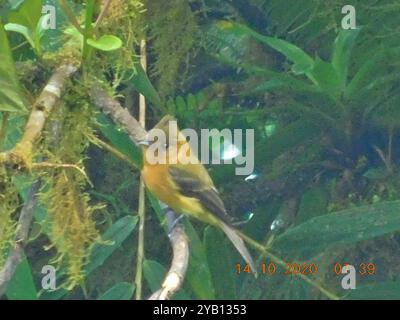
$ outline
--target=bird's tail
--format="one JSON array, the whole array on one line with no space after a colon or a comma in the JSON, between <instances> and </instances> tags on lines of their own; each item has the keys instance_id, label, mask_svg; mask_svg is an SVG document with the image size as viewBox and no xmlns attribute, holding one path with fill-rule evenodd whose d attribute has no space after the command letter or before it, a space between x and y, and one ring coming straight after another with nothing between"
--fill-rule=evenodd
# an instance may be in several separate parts
<instances>
[{"instance_id":1,"label":"bird's tail","mask_svg":"<svg viewBox=\"0 0 400 320\"><path fill-rule=\"evenodd\" d=\"M253 273L257 276L257 273L256 268L254 262L250 253L246 247L243 240L236 231L236 230L224 223L221 223L221 227L224 232L244 259L249 265Z\"/></svg>"}]
</instances>

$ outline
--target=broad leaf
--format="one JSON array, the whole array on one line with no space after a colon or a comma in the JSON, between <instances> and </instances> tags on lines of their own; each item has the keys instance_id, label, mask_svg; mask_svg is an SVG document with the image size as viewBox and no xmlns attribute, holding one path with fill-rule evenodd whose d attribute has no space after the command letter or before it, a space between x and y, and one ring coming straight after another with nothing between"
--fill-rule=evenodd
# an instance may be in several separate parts
<instances>
[{"instance_id":1,"label":"broad leaf","mask_svg":"<svg viewBox=\"0 0 400 320\"><path fill-rule=\"evenodd\" d=\"M86 266L85 271L87 276L96 269L102 265L111 256L114 251L118 249L134 229L137 223L137 217L129 216L125 216L117 221L106 230L102 236L102 240L110 242L107 244L97 244L94 248L89 259L90 263ZM58 300L68 293L63 287L53 292L44 292L40 298L44 300ZM60 270L58 273L58 279L62 279L65 274L65 270Z\"/></svg>"},{"instance_id":2,"label":"broad leaf","mask_svg":"<svg viewBox=\"0 0 400 320\"><path fill-rule=\"evenodd\" d=\"M17 112L26 112L25 101L22 97L21 91L19 85L9 43L3 26L0 20L0 88L0 111Z\"/></svg>"},{"instance_id":3,"label":"broad leaf","mask_svg":"<svg viewBox=\"0 0 400 320\"><path fill-rule=\"evenodd\" d=\"M224 245L228 242L221 231L208 225L204 232L204 245L206 252L208 264L210 269L216 293L216 299L236 299L236 283L237 276L234 269L235 263L230 255L229 247Z\"/></svg>"},{"instance_id":4,"label":"broad leaf","mask_svg":"<svg viewBox=\"0 0 400 320\"><path fill-rule=\"evenodd\" d=\"M35 44L34 39L35 35L33 33L30 29L23 25L13 23L9 23L4 26L4 27L6 31L10 31L19 33L24 36L27 41L28 41L32 48L35 48Z\"/></svg>"},{"instance_id":5,"label":"broad leaf","mask_svg":"<svg viewBox=\"0 0 400 320\"><path fill-rule=\"evenodd\" d=\"M190 250L189 265L187 273L187 279L191 287L195 294L197 299L215 299L215 290L213 285L212 278L209 266L207 262L207 258L206 254L205 249L196 231L193 227L189 221L185 221L185 230L189 238L190 242Z\"/></svg>"},{"instance_id":6,"label":"broad leaf","mask_svg":"<svg viewBox=\"0 0 400 320\"><path fill-rule=\"evenodd\" d=\"M12 11L9 15L8 20L11 23L22 25L26 27L32 31L36 30L37 25L41 17L42 13L42 0L25 0L17 9Z\"/></svg>"},{"instance_id":7,"label":"broad leaf","mask_svg":"<svg viewBox=\"0 0 400 320\"><path fill-rule=\"evenodd\" d=\"M367 285L357 288L354 290L350 290L350 294L345 298L352 300L398 300L400 296L400 281L386 281L386 282Z\"/></svg>"},{"instance_id":8,"label":"broad leaf","mask_svg":"<svg viewBox=\"0 0 400 320\"><path fill-rule=\"evenodd\" d=\"M118 37L111 35L104 35L98 39L92 39L94 38L87 39L87 44L99 50L104 51L113 51L119 49L122 45L122 41Z\"/></svg>"},{"instance_id":9,"label":"broad leaf","mask_svg":"<svg viewBox=\"0 0 400 320\"><path fill-rule=\"evenodd\" d=\"M312 75L315 81L320 88L329 95L334 98L338 98L341 91L340 80L336 70L331 63L326 62L319 59L317 59L313 70L312 71Z\"/></svg>"},{"instance_id":10,"label":"broad leaf","mask_svg":"<svg viewBox=\"0 0 400 320\"><path fill-rule=\"evenodd\" d=\"M27 259L25 257L18 266L12 278L7 287L6 294L7 298L11 300L37 300L37 293L30 265Z\"/></svg>"},{"instance_id":11,"label":"broad leaf","mask_svg":"<svg viewBox=\"0 0 400 320\"><path fill-rule=\"evenodd\" d=\"M392 233L396 231L400 230L400 201L389 201L379 203L372 205L353 208L333 213L326 214L309 220L304 223L290 229L276 238L273 248L285 256L296 257L306 260L333 247L351 246L361 241L370 239Z\"/></svg>"},{"instance_id":12,"label":"broad leaf","mask_svg":"<svg viewBox=\"0 0 400 320\"><path fill-rule=\"evenodd\" d=\"M340 84L342 91L346 86L349 64L352 49L354 45L356 39L361 29L341 29L335 41L334 51L332 58L332 64L335 69L337 74L339 78Z\"/></svg>"},{"instance_id":13,"label":"broad leaf","mask_svg":"<svg viewBox=\"0 0 400 320\"><path fill-rule=\"evenodd\" d=\"M289 60L294 63L292 69L295 74L308 74L312 69L314 65L314 60L305 52L300 48L296 46L291 43L284 40L263 35L259 33L244 25L224 21L220 23L220 28L242 34L247 34L251 36L281 53Z\"/></svg>"},{"instance_id":14,"label":"broad leaf","mask_svg":"<svg viewBox=\"0 0 400 320\"><path fill-rule=\"evenodd\" d=\"M132 297L135 290L135 285L130 283L124 282L120 282L115 285L98 298L98 300L130 300Z\"/></svg>"},{"instance_id":15,"label":"broad leaf","mask_svg":"<svg viewBox=\"0 0 400 320\"><path fill-rule=\"evenodd\" d=\"M138 219L136 216L126 216L116 221L102 236L103 241L110 241L110 244L97 244L94 248L89 260L90 261L86 268L86 274L88 274L102 265L111 254L122 245L123 241L131 234L135 227L137 223Z\"/></svg>"},{"instance_id":16,"label":"broad leaf","mask_svg":"<svg viewBox=\"0 0 400 320\"><path fill-rule=\"evenodd\" d=\"M115 124L108 119L103 113L98 113L96 119L99 124L99 128L101 132L110 142L112 146L125 155L132 161L132 163L138 167L142 167L142 153L139 147L135 145L129 137L127 133L125 132Z\"/></svg>"},{"instance_id":17,"label":"broad leaf","mask_svg":"<svg viewBox=\"0 0 400 320\"><path fill-rule=\"evenodd\" d=\"M157 108L163 108L160 97L152 84L149 79L145 71L137 60L135 63L132 77L128 81L127 79L127 84L132 86Z\"/></svg>"}]
</instances>

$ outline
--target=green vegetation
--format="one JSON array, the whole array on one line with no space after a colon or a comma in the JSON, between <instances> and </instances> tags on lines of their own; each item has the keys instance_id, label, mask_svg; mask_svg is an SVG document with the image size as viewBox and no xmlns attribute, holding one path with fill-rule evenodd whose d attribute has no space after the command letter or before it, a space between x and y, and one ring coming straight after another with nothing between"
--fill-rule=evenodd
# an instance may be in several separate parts
<instances>
[{"instance_id":1,"label":"green vegetation","mask_svg":"<svg viewBox=\"0 0 400 320\"><path fill-rule=\"evenodd\" d=\"M238 221L247 221L240 228L257 260L260 276L254 279L224 235L214 228L185 218L184 225L190 244L189 266L183 286L172 299L382 299L399 297L400 191L400 28L398 21L399 3L394 0L357 0L352 3L357 12L357 29L343 30L341 25L343 1L303 0L172 0L114 0L105 11L106 1L0 0L0 152L11 150L21 139L32 105L57 67L64 63L79 65L80 69L67 83L64 95L49 116L44 129L31 150L12 165L0 159L0 271L14 245L19 215L34 181L40 178L41 186L24 258L7 287L5 299L133 299L136 288L134 284L137 256L139 185L141 151L121 128L95 107L88 91L98 82L133 115L138 116L139 93L147 99L146 129L150 129L167 113L177 117L180 128L255 129L255 171L253 177L235 176L234 165L209 165L208 169L231 215ZM145 259L143 265L143 298L159 289L172 258L163 213L156 199L149 193L146 198ZM357 290L344 291L334 268L347 262L357 267ZM57 270L57 291L41 290L43 265L54 265ZM44 4L56 6L57 30L45 30L42 22L53 17L41 11ZM143 39L147 45L148 72L140 64L140 44Z\"/></svg>"}]
</instances>

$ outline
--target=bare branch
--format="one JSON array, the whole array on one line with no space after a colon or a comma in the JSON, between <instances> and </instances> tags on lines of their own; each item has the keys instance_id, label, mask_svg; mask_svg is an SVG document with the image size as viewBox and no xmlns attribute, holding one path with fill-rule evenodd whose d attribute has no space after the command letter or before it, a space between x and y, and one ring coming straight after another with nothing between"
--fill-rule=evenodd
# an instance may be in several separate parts
<instances>
[{"instance_id":1,"label":"bare branch","mask_svg":"<svg viewBox=\"0 0 400 320\"><path fill-rule=\"evenodd\" d=\"M95 23L94 28L96 29L101 23L106 14L110 7L112 0L106 0L106 1L101 12L98 17Z\"/></svg>"},{"instance_id":2,"label":"bare branch","mask_svg":"<svg viewBox=\"0 0 400 320\"><path fill-rule=\"evenodd\" d=\"M103 89L96 85L94 85L91 90L90 94L92 99L97 106L102 109L103 112L111 117L115 123L120 124L127 132L132 141L137 144L140 141L144 139L147 133L146 131L139 123L129 112L126 108L124 108L115 100L108 95Z\"/></svg>"},{"instance_id":3,"label":"bare branch","mask_svg":"<svg viewBox=\"0 0 400 320\"><path fill-rule=\"evenodd\" d=\"M160 289L153 293L149 298L149 300L168 300L180 289L183 283L187 269L189 260L189 245L187 236L182 225L176 222L176 217L174 212L168 208L167 217L170 241L173 249L173 257L170 268L165 277Z\"/></svg>"}]
</instances>

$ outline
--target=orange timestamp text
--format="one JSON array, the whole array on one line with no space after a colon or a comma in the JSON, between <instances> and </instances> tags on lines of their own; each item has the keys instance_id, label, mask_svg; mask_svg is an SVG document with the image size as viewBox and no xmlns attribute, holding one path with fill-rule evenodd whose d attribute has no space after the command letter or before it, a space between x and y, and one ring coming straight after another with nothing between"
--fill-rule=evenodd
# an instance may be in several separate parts
<instances>
[{"instance_id":1,"label":"orange timestamp text","mask_svg":"<svg viewBox=\"0 0 400 320\"><path fill-rule=\"evenodd\" d=\"M264 262L259 264L257 272L261 274L270 275L274 275L278 274L285 275L316 275L321 271L317 263L309 262L304 262L298 263L299 262L286 263ZM343 267L350 265L354 267L361 276L371 276L376 274L376 268L375 264L371 262L361 263L354 265L348 263L344 263L338 262L333 264L330 271L337 275L343 275ZM243 264L237 263L235 266L235 270L237 274L251 274L252 272L249 264Z\"/></svg>"}]
</instances>

